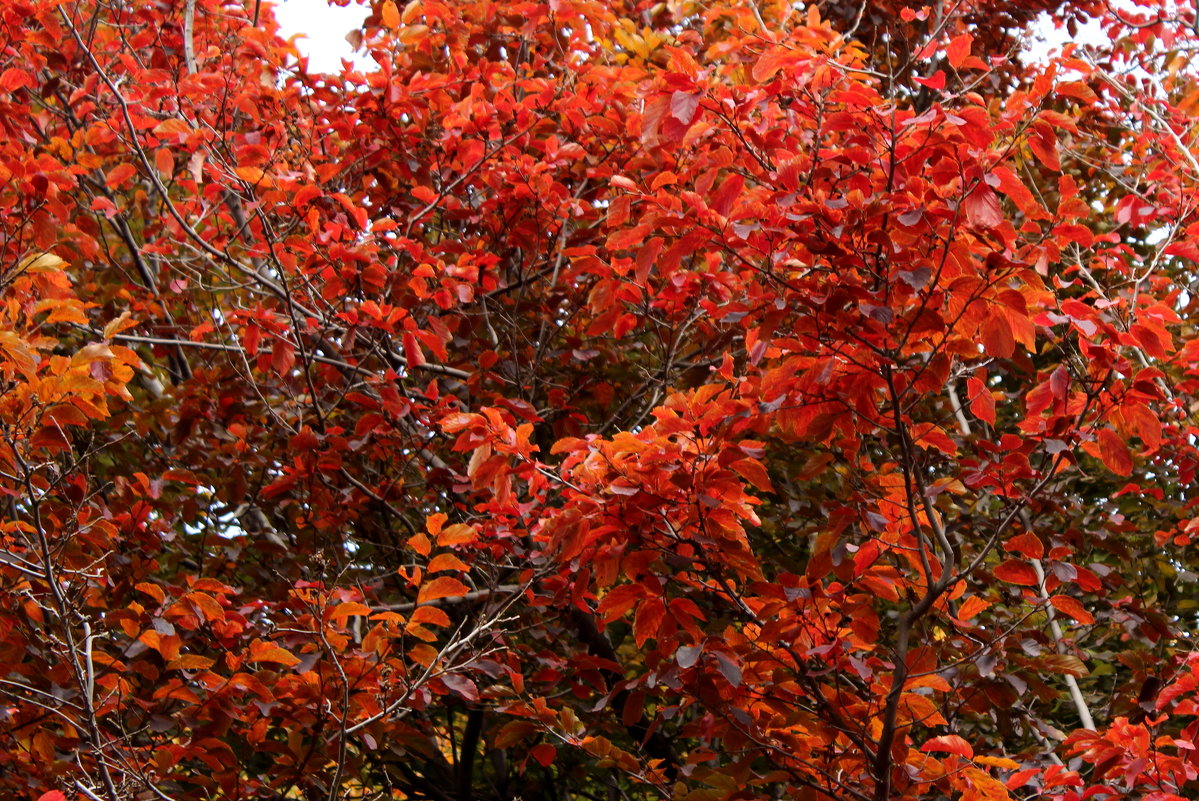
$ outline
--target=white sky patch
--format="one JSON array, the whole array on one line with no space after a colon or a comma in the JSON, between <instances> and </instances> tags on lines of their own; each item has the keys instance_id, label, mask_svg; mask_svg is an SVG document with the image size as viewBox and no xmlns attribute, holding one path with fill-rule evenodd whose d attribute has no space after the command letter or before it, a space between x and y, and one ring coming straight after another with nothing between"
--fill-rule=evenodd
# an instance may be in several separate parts
<instances>
[{"instance_id":1,"label":"white sky patch","mask_svg":"<svg viewBox=\"0 0 1199 801\"><path fill-rule=\"evenodd\" d=\"M1072 37L1064 26L1056 30L1047 12L1043 12L1032 27L1032 37L1027 51L1033 55L1035 61L1045 62L1051 54L1060 53L1064 45L1072 42L1076 44L1097 46L1109 44L1110 40L1103 31L1098 21L1093 19L1078 28L1077 35Z\"/></svg>"},{"instance_id":2,"label":"white sky patch","mask_svg":"<svg viewBox=\"0 0 1199 801\"><path fill-rule=\"evenodd\" d=\"M358 28L370 10L354 2L346 7L330 5L328 0L277 0L275 12L284 37L300 35L297 45L300 52L308 56L310 72L340 73L343 59L349 60L358 70L370 71L374 66L373 62L359 53L355 53L345 38L346 34ZM1042 14L1033 27L1029 50L1036 61L1044 61L1051 53L1060 52L1062 46L1072 41L1078 44L1102 45L1107 43L1107 38L1095 20L1080 27L1076 36L1071 37L1065 28L1055 29L1047 14ZM1116 2L1117 7L1127 7L1129 2Z\"/></svg>"},{"instance_id":3,"label":"white sky patch","mask_svg":"<svg viewBox=\"0 0 1199 801\"><path fill-rule=\"evenodd\" d=\"M358 28L369 13L368 9L355 3L345 7L332 6L325 0L281 0L276 3L275 14L284 37L302 36L296 43L300 52L309 56L309 72L341 73L344 58L361 70L373 68L373 62L359 53L355 53L345 38L346 34Z\"/></svg>"}]
</instances>

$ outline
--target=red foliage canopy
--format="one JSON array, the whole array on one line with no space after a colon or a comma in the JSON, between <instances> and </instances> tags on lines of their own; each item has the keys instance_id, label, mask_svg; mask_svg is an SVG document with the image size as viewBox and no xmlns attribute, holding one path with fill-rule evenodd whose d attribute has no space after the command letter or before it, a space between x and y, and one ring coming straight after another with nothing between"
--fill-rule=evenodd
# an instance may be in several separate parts
<instances>
[{"instance_id":1,"label":"red foliage canopy","mask_svg":"<svg viewBox=\"0 0 1199 801\"><path fill-rule=\"evenodd\" d=\"M1199 358L1195 324L1199 221L1199 35L1191 6L972 0L918 7L888 0L534 1L382 0L354 36L373 69L314 75L258 1L6 0L0 7L0 607L0 790L9 798L192 801L207 799L779 799L1185 799L1199 788L1199 663L1191 643L1199 597L1188 557L1195 532ZM1111 42L1037 58L1027 45L1033 29L1087 24Z\"/></svg>"}]
</instances>

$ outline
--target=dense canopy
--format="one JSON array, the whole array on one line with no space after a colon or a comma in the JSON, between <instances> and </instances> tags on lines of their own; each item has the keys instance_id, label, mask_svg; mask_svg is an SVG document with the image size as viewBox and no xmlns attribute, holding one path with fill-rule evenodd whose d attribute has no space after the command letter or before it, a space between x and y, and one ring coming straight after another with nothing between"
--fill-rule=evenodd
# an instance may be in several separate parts
<instances>
[{"instance_id":1,"label":"dense canopy","mask_svg":"<svg viewBox=\"0 0 1199 801\"><path fill-rule=\"evenodd\" d=\"M1184 799L1199 793L1199 571L1193 570L1199 455L1199 21L1191 4L1040 0L665 0L387 0L364 7L352 40L370 67L315 74L259 0L5 0L0 3L0 640L0 796L48 800L423 799L430 801L766 801ZM1104 42L1047 53L1034 38L1055 28Z\"/></svg>"}]
</instances>

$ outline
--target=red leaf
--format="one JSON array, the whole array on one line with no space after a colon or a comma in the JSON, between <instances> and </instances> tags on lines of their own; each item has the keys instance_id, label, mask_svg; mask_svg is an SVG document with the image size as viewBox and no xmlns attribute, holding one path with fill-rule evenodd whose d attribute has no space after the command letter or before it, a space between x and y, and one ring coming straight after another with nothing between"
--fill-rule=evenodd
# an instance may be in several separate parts
<instances>
[{"instance_id":1,"label":"red leaf","mask_svg":"<svg viewBox=\"0 0 1199 801\"><path fill-rule=\"evenodd\" d=\"M414 333L409 331L405 331L402 336L402 343L409 368L412 369L425 364L423 352L417 339Z\"/></svg>"},{"instance_id":2,"label":"red leaf","mask_svg":"<svg viewBox=\"0 0 1199 801\"><path fill-rule=\"evenodd\" d=\"M295 364L295 348L291 343L281 339L277 339L272 346L271 360L272 368L275 372L281 376L286 376Z\"/></svg>"},{"instance_id":3,"label":"red leaf","mask_svg":"<svg viewBox=\"0 0 1199 801\"><path fill-rule=\"evenodd\" d=\"M983 320L980 332L985 353L989 356L1000 358L1010 358L1015 350L1015 339L1007 315L991 310Z\"/></svg>"},{"instance_id":4,"label":"red leaf","mask_svg":"<svg viewBox=\"0 0 1199 801\"><path fill-rule=\"evenodd\" d=\"M661 624L666 612L665 606L660 598L648 598L641 601L638 605L634 621L633 630L635 642L638 648L642 647L648 639L658 637Z\"/></svg>"},{"instance_id":5,"label":"red leaf","mask_svg":"<svg viewBox=\"0 0 1199 801\"><path fill-rule=\"evenodd\" d=\"M641 584L626 584L614 588L601 599L597 610L602 613L604 622L609 622L623 615L637 603L647 592Z\"/></svg>"},{"instance_id":6,"label":"red leaf","mask_svg":"<svg viewBox=\"0 0 1199 801\"><path fill-rule=\"evenodd\" d=\"M474 681L464 676L450 673L452 674L446 674L441 677L442 682L448 688L466 700L472 702L476 702L480 699L478 688Z\"/></svg>"},{"instance_id":7,"label":"red leaf","mask_svg":"<svg viewBox=\"0 0 1199 801\"><path fill-rule=\"evenodd\" d=\"M963 201L963 207L967 218L970 223L980 228L992 228L999 225L1003 220L1003 216L998 197L996 193L984 184L980 183Z\"/></svg>"},{"instance_id":8,"label":"red leaf","mask_svg":"<svg viewBox=\"0 0 1199 801\"><path fill-rule=\"evenodd\" d=\"M923 449L934 448L949 456L953 457L957 456L957 444L944 431L941 427L931 423L923 423L912 426L911 435L914 444Z\"/></svg>"},{"instance_id":9,"label":"red leaf","mask_svg":"<svg viewBox=\"0 0 1199 801\"><path fill-rule=\"evenodd\" d=\"M736 173L726 178L719 188L712 196L709 202L711 208L723 216L728 216L736 200L744 187L744 178Z\"/></svg>"},{"instance_id":10,"label":"red leaf","mask_svg":"<svg viewBox=\"0 0 1199 801\"><path fill-rule=\"evenodd\" d=\"M1019 553L1028 558L1039 559L1043 557L1045 552L1044 546L1040 539L1031 532L1024 532L1004 542L1004 549L1009 552Z\"/></svg>"},{"instance_id":11,"label":"red leaf","mask_svg":"<svg viewBox=\"0 0 1199 801\"><path fill-rule=\"evenodd\" d=\"M698 93L676 91L671 95L670 106L671 115L681 123L685 125L690 125L696 115L702 95Z\"/></svg>"},{"instance_id":12,"label":"red leaf","mask_svg":"<svg viewBox=\"0 0 1199 801\"><path fill-rule=\"evenodd\" d=\"M1028 140L1029 147L1038 160L1047 168L1056 172L1061 170L1057 147L1057 138L1052 128L1047 123L1041 122L1034 125L1033 131Z\"/></svg>"},{"instance_id":13,"label":"red leaf","mask_svg":"<svg viewBox=\"0 0 1199 801\"><path fill-rule=\"evenodd\" d=\"M556 756L557 750L553 745L547 744L540 744L531 749L530 754L536 761L544 767L549 767L553 762Z\"/></svg>"},{"instance_id":14,"label":"red leaf","mask_svg":"<svg viewBox=\"0 0 1199 801\"><path fill-rule=\"evenodd\" d=\"M1031 565L1021 559L1009 559L994 569L993 573L996 578L1007 583L1028 586L1036 586L1039 582L1036 572Z\"/></svg>"},{"instance_id":15,"label":"red leaf","mask_svg":"<svg viewBox=\"0 0 1199 801\"><path fill-rule=\"evenodd\" d=\"M1099 455L1106 467L1114 473L1121 476L1127 476L1131 474L1133 467L1132 456L1124 440L1112 428L1103 428L1098 435Z\"/></svg>"},{"instance_id":16,"label":"red leaf","mask_svg":"<svg viewBox=\"0 0 1199 801\"><path fill-rule=\"evenodd\" d=\"M996 423L996 412L994 400L989 389L987 389L983 381L977 378L969 378L967 382L968 396L971 412L979 419L991 425Z\"/></svg>"},{"instance_id":17,"label":"red leaf","mask_svg":"<svg viewBox=\"0 0 1199 801\"><path fill-rule=\"evenodd\" d=\"M22 87L36 88L37 83L29 73L19 68L10 68L0 74L0 91L10 93Z\"/></svg>"},{"instance_id":18,"label":"red leaf","mask_svg":"<svg viewBox=\"0 0 1199 801\"><path fill-rule=\"evenodd\" d=\"M943 90L946 84L946 78L943 71L939 70L928 78L920 77L915 77L913 80L917 83L928 88L935 90Z\"/></svg>"},{"instance_id":19,"label":"red leaf","mask_svg":"<svg viewBox=\"0 0 1199 801\"><path fill-rule=\"evenodd\" d=\"M649 145L657 141L662 124L671 104L671 98L667 95L661 95L646 103L642 112L641 119L642 128L641 133L642 141Z\"/></svg>"},{"instance_id":20,"label":"red leaf","mask_svg":"<svg viewBox=\"0 0 1199 801\"><path fill-rule=\"evenodd\" d=\"M974 754L972 746L963 738L958 735L950 734L932 738L919 749L926 753L936 751L952 753L968 759L973 758Z\"/></svg>"},{"instance_id":21,"label":"red leaf","mask_svg":"<svg viewBox=\"0 0 1199 801\"><path fill-rule=\"evenodd\" d=\"M1035 198L1032 193L1010 168L1002 166L997 166L992 169L990 174L993 178L998 180L998 189L1015 203L1018 209L1030 219L1048 218L1050 216Z\"/></svg>"},{"instance_id":22,"label":"red leaf","mask_svg":"<svg viewBox=\"0 0 1199 801\"><path fill-rule=\"evenodd\" d=\"M1041 772L1041 767L1022 770L1013 774L1004 785L1010 790L1014 790L1018 788L1026 786L1029 780Z\"/></svg>"},{"instance_id":23,"label":"red leaf","mask_svg":"<svg viewBox=\"0 0 1199 801\"><path fill-rule=\"evenodd\" d=\"M1133 402L1125 404L1119 408L1119 413L1128 434L1139 437L1148 449L1155 450L1161 443L1162 426L1160 420L1145 404Z\"/></svg>"}]
</instances>

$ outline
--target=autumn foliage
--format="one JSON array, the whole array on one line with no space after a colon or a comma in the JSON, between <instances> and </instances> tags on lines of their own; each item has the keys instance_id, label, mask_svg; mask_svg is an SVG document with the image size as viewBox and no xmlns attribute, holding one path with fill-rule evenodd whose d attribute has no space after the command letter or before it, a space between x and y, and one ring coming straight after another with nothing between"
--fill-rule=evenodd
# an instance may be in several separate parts
<instances>
[{"instance_id":1,"label":"autumn foliage","mask_svg":"<svg viewBox=\"0 0 1199 801\"><path fill-rule=\"evenodd\" d=\"M1199 463L1199 23L1190 4L1146 2L788 0L417 0L366 5L353 39L371 67L317 75L257 0L6 0L0 4L0 741L0 797L52 801L307 799L801 801L1183 799L1199 793L1199 689L1196 474ZM1105 43L1040 53L1030 38L1051 28L1097 32Z\"/></svg>"}]
</instances>

